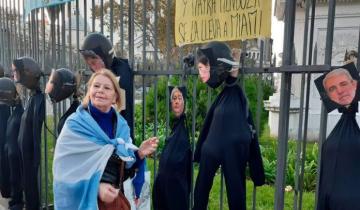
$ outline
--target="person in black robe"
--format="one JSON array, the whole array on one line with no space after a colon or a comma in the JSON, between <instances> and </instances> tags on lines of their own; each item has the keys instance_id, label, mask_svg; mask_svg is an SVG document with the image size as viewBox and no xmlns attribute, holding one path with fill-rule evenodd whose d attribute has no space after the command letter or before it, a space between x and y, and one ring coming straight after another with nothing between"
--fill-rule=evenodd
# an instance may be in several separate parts
<instances>
[{"instance_id":1,"label":"person in black robe","mask_svg":"<svg viewBox=\"0 0 360 210\"><path fill-rule=\"evenodd\" d=\"M45 117L45 98L44 93L40 90L40 86L39 82L40 78L43 74L39 66L34 59L27 57L21 57L13 61L13 72L15 81L21 84L30 90L30 96L28 100L25 104L25 108L21 120L20 128L18 132L18 139L21 155L24 192L26 209L29 210L37 210L40 208L39 185L39 180L38 175L40 163L40 156L41 134L42 127Z\"/></svg>"},{"instance_id":2,"label":"person in black robe","mask_svg":"<svg viewBox=\"0 0 360 210\"><path fill-rule=\"evenodd\" d=\"M360 210L359 202L360 196L359 187L360 189L360 167L358 166L359 160L358 155L360 151L360 130L355 118L358 111L359 91L358 74L355 66L351 63L340 68L333 70L319 78L315 82L324 102L328 112L332 111L336 106L341 114L341 118L336 125L325 141L322 146L321 155L320 175L317 208L319 210Z\"/></svg>"},{"instance_id":3,"label":"person in black robe","mask_svg":"<svg viewBox=\"0 0 360 210\"><path fill-rule=\"evenodd\" d=\"M170 87L170 97L172 110L175 116L175 121L173 125L171 134L165 141L165 145L160 157L159 164L159 169L155 180L153 190L153 205L155 210L185 210L189 209L189 205L191 178L191 161L192 155L188 131L186 124L186 117L184 111L186 91L185 88L175 87L174 88Z\"/></svg>"},{"instance_id":4,"label":"person in black robe","mask_svg":"<svg viewBox=\"0 0 360 210\"><path fill-rule=\"evenodd\" d=\"M115 57L114 49L112 44L109 39L100 33L89 33L85 38L80 49L81 54L82 54L85 61L91 71L96 72L104 68L111 70L115 75L119 77L119 84L123 92L124 90L126 94L122 94L123 98L120 100L125 101L124 107L121 107L121 114L127 122L130 128L130 133L133 140L134 138L134 98L133 94L134 78L132 69L129 65L128 60L120 57Z\"/></svg>"},{"instance_id":5,"label":"person in black robe","mask_svg":"<svg viewBox=\"0 0 360 210\"><path fill-rule=\"evenodd\" d=\"M6 167L2 169L6 171L8 175L6 181L9 186L10 199L8 204L10 210L23 210L23 192L21 184L22 177L21 172L20 151L18 143L18 133L20 126L21 118L24 110L19 96L17 92L15 84L11 79L7 78L0 78L0 103L3 103L11 107L12 110L9 118L7 121L7 125L5 143L4 158L5 156Z\"/></svg>"},{"instance_id":6,"label":"person in black robe","mask_svg":"<svg viewBox=\"0 0 360 210\"><path fill-rule=\"evenodd\" d=\"M57 103L64 100L73 95L73 101L67 111L63 114L59 120L57 129L58 135L61 131L63 126L66 120L71 114L75 112L77 108L80 104L76 93L77 87L78 82L76 80L76 76L70 69L62 68L61 69L53 70L46 85L45 91L49 96L53 103Z\"/></svg>"},{"instance_id":7,"label":"person in black robe","mask_svg":"<svg viewBox=\"0 0 360 210\"><path fill-rule=\"evenodd\" d=\"M9 174L6 168L7 163L4 148L5 150L6 133L7 125L7 121L10 115L10 107L6 104L0 104L0 190L2 197L6 198L10 197L10 187L8 182L8 178ZM4 77L5 71L5 70L1 64L0 66L0 78Z\"/></svg>"},{"instance_id":8,"label":"person in black robe","mask_svg":"<svg viewBox=\"0 0 360 210\"><path fill-rule=\"evenodd\" d=\"M230 210L246 210L246 167L249 163L250 175L256 187L264 184L265 180L264 170L256 131L248 105L247 100L237 81L238 69L234 69L230 63L235 63L229 46L222 42L214 41L205 45L198 50L197 60L199 72L199 76L202 81L212 88L216 88L224 82L224 87L211 106L206 116L205 121L198 140L194 156L194 161L200 163L194 194L194 205L193 210L206 210L214 176L220 165L224 174L227 192L228 204ZM220 62L223 58L228 62Z\"/></svg>"}]
</instances>

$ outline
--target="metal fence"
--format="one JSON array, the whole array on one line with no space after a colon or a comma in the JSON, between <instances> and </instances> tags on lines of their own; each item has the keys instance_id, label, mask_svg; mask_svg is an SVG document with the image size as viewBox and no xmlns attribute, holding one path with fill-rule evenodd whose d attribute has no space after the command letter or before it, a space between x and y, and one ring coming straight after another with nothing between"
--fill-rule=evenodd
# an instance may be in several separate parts
<instances>
[{"instance_id":1,"label":"metal fence","mask_svg":"<svg viewBox=\"0 0 360 210\"><path fill-rule=\"evenodd\" d=\"M52 68L68 67L73 70L89 73L84 64L79 54L79 47L84 37L90 32L96 31L104 33L115 44L117 54L123 57L128 57L131 65L135 71L136 88L142 89L141 96L141 123L142 128L141 138L145 140L146 110L146 101L147 87L152 87L154 91L154 98L153 135L158 135L158 81L162 77L169 83L171 77L176 76L180 79L179 84L192 85L191 100L193 105L191 109L191 138L194 146L196 139L196 122L197 108L196 104L198 93L196 89L197 77L197 72L183 63L182 57L197 47L178 47L174 46L173 12L175 4L175 0L155 0L151 1L143 0L91 0L77 0L49 8L35 9L28 14L24 14L24 0L0 0L0 63L10 70L12 60L18 57L27 55L32 57L40 63L47 77ZM239 45L242 49L241 58L242 74L254 74L263 79L263 74L281 73L280 106L277 158L274 209L279 210L284 209L284 199L285 177L287 162L289 117L290 109L291 82L294 74L301 74L301 93L299 125L296 158L296 170L293 209L302 209L303 178L307 139L309 101L311 77L313 73L327 72L331 68L336 0L328 0L328 7L325 60L323 65L316 65L316 54L314 44L314 32L316 0L306 0L302 2L305 7L304 37L302 65L294 65L294 31L297 1L293 0L286 0L285 5L285 23L282 65L277 67L269 60L264 59L267 46L264 41L259 42L260 53L258 65L248 66L245 61L249 41L239 41ZM52 176L48 173L52 160L51 150L45 149L42 155L43 159L40 173L42 187L41 196L43 206L47 209L51 207L51 193L50 188ZM56 136L55 130L59 117L66 111L67 103L53 104L53 118L46 120L47 130L44 126L44 137L42 143L46 149L51 137L48 129ZM326 136L327 113L322 108L320 127L320 147ZM260 129L261 100L257 100L256 126ZM224 192L222 183L219 198L219 209L224 209L223 196ZM259 79L257 99L262 99L262 81ZM167 111L165 120L166 126L165 137L169 132L169 112ZM256 209L256 188L252 197L253 209ZM156 173L156 161L154 161L154 169ZM166 93L166 102L170 94ZM207 90L210 97L212 90ZM212 102L209 96L209 104Z\"/></svg>"}]
</instances>

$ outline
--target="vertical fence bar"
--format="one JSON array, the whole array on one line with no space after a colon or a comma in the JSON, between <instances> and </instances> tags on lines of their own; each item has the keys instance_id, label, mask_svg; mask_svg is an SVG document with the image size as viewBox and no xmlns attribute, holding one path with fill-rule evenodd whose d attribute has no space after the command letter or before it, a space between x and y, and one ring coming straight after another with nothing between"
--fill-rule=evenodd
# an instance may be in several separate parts
<instances>
[{"instance_id":1,"label":"vertical fence bar","mask_svg":"<svg viewBox=\"0 0 360 210\"><path fill-rule=\"evenodd\" d=\"M61 53L61 66L64 67L66 66L66 30L65 13L65 4L63 4L60 6L61 10Z\"/></svg>"},{"instance_id":2,"label":"vertical fence bar","mask_svg":"<svg viewBox=\"0 0 360 210\"><path fill-rule=\"evenodd\" d=\"M87 34L87 26L88 28L87 23L87 0L84 0L83 3L84 15L83 19L84 17L84 36L88 35Z\"/></svg>"},{"instance_id":3,"label":"vertical fence bar","mask_svg":"<svg viewBox=\"0 0 360 210\"><path fill-rule=\"evenodd\" d=\"M95 0L92 0L92 32L95 32Z\"/></svg>"},{"instance_id":4,"label":"vertical fence bar","mask_svg":"<svg viewBox=\"0 0 360 210\"><path fill-rule=\"evenodd\" d=\"M262 81L263 75L261 72L258 76L257 85L257 91L258 89L257 97L257 101L256 120L256 127L258 137L260 135L261 127L261 122L262 108L263 92L263 88ZM260 45L260 56L259 67L262 68L263 68L264 58L264 40L261 40ZM256 208L256 195L257 189L255 185L253 185L252 205L252 209L255 210Z\"/></svg>"},{"instance_id":5,"label":"vertical fence bar","mask_svg":"<svg viewBox=\"0 0 360 210\"><path fill-rule=\"evenodd\" d=\"M79 0L76 0L76 65L75 65L78 70L80 67L80 56L79 52L80 46L79 48L80 43L79 38L80 34L79 36L79 28L80 30L79 23Z\"/></svg>"},{"instance_id":6,"label":"vertical fence bar","mask_svg":"<svg viewBox=\"0 0 360 210\"><path fill-rule=\"evenodd\" d=\"M360 67L360 24L359 26L359 30L358 43L357 58L357 68L359 71Z\"/></svg>"},{"instance_id":7,"label":"vertical fence bar","mask_svg":"<svg viewBox=\"0 0 360 210\"><path fill-rule=\"evenodd\" d=\"M157 127L158 121L158 104L157 106L158 100L158 78L156 74L154 81L154 102L155 100L154 107L155 112L154 123L154 130L153 135L156 136L157 136L158 131L157 133L158 125ZM156 163L157 157L157 153L154 153L154 177L156 177L157 171L157 161Z\"/></svg>"},{"instance_id":8,"label":"vertical fence bar","mask_svg":"<svg viewBox=\"0 0 360 210\"><path fill-rule=\"evenodd\" d=\"M11 46L11 42L10 27L11 21L9 25L9 13L10 13L9 11L8 0L6 0L6 6L5 4L6 10L6 18L5 16L6 22L6 27L7 43L7 65L5 65L9 67L11 64L11 57L12 59L11 53L12 55Z\"/></svg>"},{"instance_id":9,"label":"vertical fence bar","mask_svg":"<svg viewBox=\"0 0 360 210\"><path fill-rule=\"evenodd\" d=\"M104 1L102 0L100 0L100 21L101 33L104 34Z\"/></svg>"},{"instance_id":10,"label":"vertical fence bar","mask_svg":"<svg viewBox=\"0 0 360 210\"><path fill-rule=\"evenodd\" d=\"M73 32L71 16L71 2L68 2L67 7L67 9L68 13L67 11L68 27L69 35L68 42L69 50L68 48L69 52L68 61L69 62L68 64L70 68L73 68L72 53L73 48L72 47L72 36Z\"/></svg>"},{"instance_id":11,"label":"vertical fence bar","mask_svg":"<svg viewBox=\"0 0 360 210\"><path fill-rule=\"evenodd\" d=\"M292 73L286 72L282 73L281 80L280 104L279 123L278 135L279 139L278 141L277 158L277 164L275 196L275 202L274 210L284 210L284 198L285 176L286 163L287 155L288 139L289 117L291 83ZM287 0L285 6L285 22L284 35L283 58L283 65L292 65L292 52L294 47L293 38L294 34L295 16L296 2L291 0Z\"/></svg>"},{"instance_id":12,"label":"vertical fence bar","mask_svg":"<svg viewBox=\"0 0 360 210\"><path fill-rule=\"evenodd\" d=\"M198 81L197 77L191 77L193 78L193 82L192 103L192 140L191 144L193 153L195 150L195 140L196 124L197 106L196 104L197 98L196 99L197 93L197 88L196 90L197 85L196 85ZM191 174L191 187L190 204L190 208L191 210L194 203L194 168L193 163L192 161Z\"/></svg>"},{"instance_id":13,"label":"vertical fence bar","mask_svg":"<svg viewBox=\"0 0 360 210\"><path fill-rule=\"evenodd\" d=\"M3 65L4 65L4 41L3 30L4 32L3 22L4 18L3 17L3 0L0 0L0 42L1 40L0 47L0 64Z\"/></svg>"},{"instance_id":14,"label":"vertical fence bar","mask_svg":"<svg viewBox=\"0 0 360 210\"><path fill-rule=\"evenodd\" d=\"M298 210L299 200L298 195L301 190L299 186L300 186L299 181L299 176L300 170L304 170L301 168L301 160L302 142L303 126L304 104L304 98L305 90L304 92L305 84L305 75L304 71L301 75L300 101L299 119L298 130L297 143L296 141L297 147L296 151L295 174L295 184L294 197L293 208L294 210ZM310 5L310 1L306 0L306 4L304 20L304 36L303 49L302 62L304 67L306 64L307 51L308 41L308 28L309 28L308 24Z\"/></svg>"},{"instance_id":15,"label":"vertical fence bar","mask_svg":"<svg viewBox=\"0 0 360 210\"><path fill-rule=\"evenodd\" d=\"M18 14L18 27L17 32L18 30L19 50L19 55L17 56L22 56L24 54L23 49L23 45L24 45L22 36L22 32L21 25L23 21L23 12L21 2L21 0L17 0Z\"/></svg>"},{"instance_id":16,"label":"vertical fence bar","mask_svg":"<svg viewBox=\"0 0 360 210\"><path fill-rule=\"evenodd\" d=\"M129 0L129 5L128 18L128 28L129 26L128 33L128 37L129 55L130 65L133 69L134 67L134 39L135 33L134 35L135 27L135 7L134 0ZM143 44L145 44L144 42Z\"/></svg>"},{"instance_id":17,"label":"vertical fence bar","mask_svg":"<svg viewBox=\"0 0 360 210\"><path fill-rule=\"evenodd\" d=\"M333 40L334 30L335 14L336 0L329 0L328 11L328 18L327 29L326 40L325 55L325 59L324 63L330 65L331 65L332 53ZM320 175L321 161L322 145L326 138L327 124L327 112L325 107L323 103L322 102L321 111L320 127L319 142L319 149L318 164L317 183L319 183ZM316 204L317 206L318 194L318 187L317 185L316 196Z\"/></svg>"},{"instance_id":18,"label":"vertical fence bar","mask_svg":"<svg viewBox=\"0 0 360 210\"><path fill-rule=\"evenodd\" d=\"M309 108L311 77L311 73L308 73L307 76L306 93L305 106L304 127L302 139L303 144L302 146L302 150L301 155L302 153L301 162L301 171L299 179L299 185L300 190L298 202L299 209L301 210L302 208L303 187L304 183L303 184L304 176L304 171L306 156L307 135ZM310 35L308 51L308 65L312 65L312 60L313 52L312 54L313 46L314 31L315 11L316 1L312 0L311 6L312 8L311 15L310 31Z\"/></svg>"},{"instance_id":19,"label":"vertical fence bar","mask_svg":"<svg viewBox=\"0 0 360 210\"><path fill-rule=\"evenodd\" d=\"M111 43L115 44L114 43L113 36L114 31L113 26L114 28L114 22L113 24L114 18L113 19L114 11L114 0L110 0L110 32L109 30L110 35L110 39Z\"/></svg>"},{"instance_id":20,"label":"vertical fence bar","mask_svg":"<svg viewBox=\"0 0 360 210\"><path fill-rule=\"evenodd\" d=\"M142 40L143 44L142 47L143 47L142 51L143 69L144 70L148 69L147 68L147 62L146 51L147 41L146 37L147 35L146 24L147 24L146 9L145 9L147 6L147 0L143 0L142 3L142 7L144 8L142 14Z\"/></svg>"},{"instance_id":21,"label":"vertical fence bar","mask_svg":"<svg viewBox=\"0 0 360 210\"><path fill-rule=\"evenodd\" d=\"M120 0L120 48L121 56L124 56L124 0Z\"/></svg>"},{"instance_id":22,"label":"vertical fence bar","mask_svg":"<svg viewBox=\"0 0 360 210\"><path fill-rule=\"evenodd\" d=\"M16 6L16 2L13 0L12 15L13 23L12 27L14 32L13 35L14 42L14 46L13 51L14 49L13 58L13 59L18 56L18 48L17 31L17 21Z\"/></svg>"}]
</instances>

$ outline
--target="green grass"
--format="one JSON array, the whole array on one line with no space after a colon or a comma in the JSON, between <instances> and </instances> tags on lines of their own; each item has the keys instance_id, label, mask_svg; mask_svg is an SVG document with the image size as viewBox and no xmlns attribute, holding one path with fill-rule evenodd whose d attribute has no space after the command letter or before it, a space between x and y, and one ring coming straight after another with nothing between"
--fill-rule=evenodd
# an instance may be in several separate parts
<instances>
[{"instance_id":1,"label":"green grass","mask_svg":"<svg viewBox=\"0 0 360 210\"><path fill-rule=\"evenodd\" d=\"M264 185L256 188L256 210L270 210L274 209L274 200L275 190L274 186ZM209 197L209 202L208 206L209 210L216 210L220 209L221 180L220 172L218 172L215 177L211 191ZM314 209L315 197L314 192L304 192L303 197L303 209ZM246 197L247 203L247 209L252 209L252 204L253 184L251 180L246 180L246 188L247 193ZM289 210L293 209L293 203L294 191L286 192L285 193L284 209ZM228 210L226 190L225 184L224 183L223 196L223 209ZM154 161L149 159L147 162L148 168L149 170L153 170ZM151 186L153 181L153 171L151 177ZM195 166L195 174L194 181L197 173L197 169Z\"/></svg>"},{"instance_id":2,"label":"green grass","mask_svg":"<svg viewBox=\"0 0 360 210\"><path fill-rule=\"evenodd\" d=\"M274 200L275 190L274 186L266 185L257 188L256 197L256 210L270 210L274 209ZM52 166L54 149L55 143L54 138L47 130L47 149L48 159L47 163L48 183L47 187L48 195L48 202L53 204L53 191L52 182L53 178L52 173ZM213 186L209 196L209 210L216 210L220 209L220 196L221 190L220 177L220 173L217 173L216 177L215 175ZM303 209L314 209L315 197L314 192L304 192L303 197ZM45 145L46 144L42 143L42 195L43 203L45 203L45 196L44 196L46 187L45 184L45 158L44 160ZM251 180L247 180L247 209L252 209L252 197L253 185ZM284 209L288 210L293 209L293 201L294 191L285 192L285 207ZM277 141L273 139L266 139L262 138L260 144L265 147L266 147L274 143L272 140ZM148 159L148 169L152 171L151 180L151 186L154 178L153 171L153 165L154 161L152 159ZM228 209L225 185L224 184L223 201L223 209L226 210ZM53 130L53 122L52 117L48 117L47 121L47 125L50 130ZM313 144L308 144L309 150L308 148L307 152L311 151L311 145ZM196 180L197 169L195 166L195 173L194 180ZM274 155L277 153L274 151ZM44 137L43 140L44 143Z\"/></svg>"}]
</instances>

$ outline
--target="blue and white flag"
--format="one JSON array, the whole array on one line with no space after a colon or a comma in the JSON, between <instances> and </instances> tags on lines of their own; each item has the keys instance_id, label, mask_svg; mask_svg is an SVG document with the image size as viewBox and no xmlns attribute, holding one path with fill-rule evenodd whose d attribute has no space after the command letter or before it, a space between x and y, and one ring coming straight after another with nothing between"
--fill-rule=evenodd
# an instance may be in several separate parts
<instances>
[{"instance_id":1,"label":"blue and white flag","mask_svg":"<svg viewBox=\"0 0 360 210\"><path fill-rule=\"evenodd\" d=\"M54 199L55 209L60 210L98 210L97 200L99 184L106 165L115 148L117 154L126 164L127 168L131 167L134 163L136 159L134 152L138 148L132 142L128 125L124 118L117 113L117 125L115 139L110 139L83 106L79 106L76 112L68 118L59 136L56 144L53 167L54 183Z\"/></svg>"},{"instance_id":2,"label":"blue and white flag","mask_svg":"<svg viewBox=\"0 0 360 210\"><path fill-rule=\"evenodd\" d=\"M26 16L34 9L46 7L53 6L66 3L66 2L70 2L74 0L25 0L24 10Z\"/></svg>"}]
</instances>

